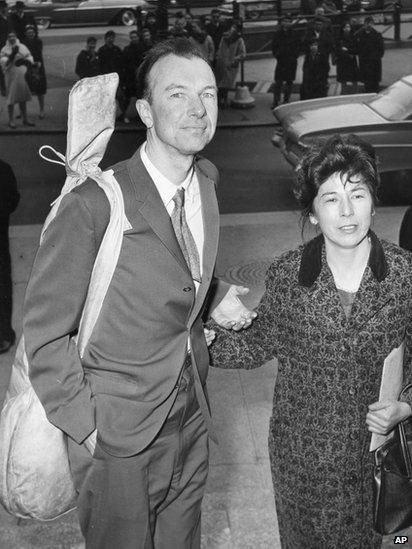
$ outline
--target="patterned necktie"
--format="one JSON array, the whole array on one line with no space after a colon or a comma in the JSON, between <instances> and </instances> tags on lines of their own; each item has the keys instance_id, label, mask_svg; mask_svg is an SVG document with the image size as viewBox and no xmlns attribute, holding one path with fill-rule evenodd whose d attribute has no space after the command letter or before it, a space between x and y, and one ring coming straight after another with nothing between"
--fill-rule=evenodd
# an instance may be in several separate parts
<instances>
[{"instance_id":1,"label":"patterned necktie","mask_svg":"<svg viewBox=\"0 0 412 549\"><path fill-rule=\"evenodd\" d=\"M199 254L192 234L187 223L184 207L184 188L179 188L173 198L175 206L171 216L172 223L176 236L178 242L190 271L194 281L201 282Z\"/></svg>"}]
</instances>

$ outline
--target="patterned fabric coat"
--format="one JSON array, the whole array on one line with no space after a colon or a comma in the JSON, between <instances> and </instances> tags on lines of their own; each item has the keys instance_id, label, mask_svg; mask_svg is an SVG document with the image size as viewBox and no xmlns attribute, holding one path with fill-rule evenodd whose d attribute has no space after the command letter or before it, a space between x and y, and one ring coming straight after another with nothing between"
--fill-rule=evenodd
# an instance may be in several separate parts
<instances>
[{"instance_id":1,"label":"patterned fabric coat","mask_svg":"<svg viewBox=\"0 0 412 549\"><path fill-rule=\"evenodd\" d=\"M381 537L372 532L372 478L373 454L369 453L370 436L365 423L368 404L378 400L383 362L389 353L406 338L406 352L404 362L404 383L412 380L411 350L412 268L412 254L378 238L370 232L371 248L369 262L347 320L331 272L326 262L323 237L318 237L296 250L288 252L274 260L267 273L266 291L258 308L258 316L251 328L243 332L225 331L216 326L217 337L210 349L213 366L227 368L256 368L275 356L278 360L278 371L269 430L269 451L282 547L293 549L364 549L380 547Z\"/></svg>"}]
</instances>

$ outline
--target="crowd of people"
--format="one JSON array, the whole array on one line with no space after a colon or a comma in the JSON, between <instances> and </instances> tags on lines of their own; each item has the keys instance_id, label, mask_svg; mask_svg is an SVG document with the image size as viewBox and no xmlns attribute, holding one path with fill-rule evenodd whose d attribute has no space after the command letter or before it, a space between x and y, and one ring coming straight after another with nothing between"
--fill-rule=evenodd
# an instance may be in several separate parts
<instances>
[{"instance_id":1,"label":"crowd of people","mask_svg":"<svg viewBox=\"0 0 412 549\"><path fill-rule=\"evenodd\" d=\"M357 27L349 20L345 21L337 33L333 32L330 20L323 15L319 15L309 22L303 35L299 34L294 27L293 19L289 14L281 18L279 28L275 31L272 43L272 51L276 61L272 109L279 105L283 90L283 103L289 103L293 84L296 77L298 57L304 55L302 82L300 88L300 100L311 99L327 96L328 92L328 82L331 63L336 65L337 80L341 85L341 94L358 91L358 82L363 82L365 92L378 92L382 74L382 59L384 52L384 42L381 34L373 28L373 16L366 16L363 25Z\"/></svg>"},{"instance_id":2,"label":"crowd of people","mask_svg":"<svg viewBox=\"0 0 412 549\"><path fill-rule=\"evenodd\" d=\"M8 113L8 124L11 129L16 129L16 118L21 118L24 126L34 126L34 122L29 120L27 114L27 103L33 95L38 97L39 111L39 119L44 118L44 102L47 89L47 81L43 57L43 44L39 37L36 23L33 17L24 10L25 4L20 0L15 3L13 11L9 13L6 0L0 0L0 94L5 97ZM15 104L19 105L19 114L15 115Z\"/></svg>"},{"instance_id":3,"label":"crowd of people","mask_svg":"<svg viewBox=\"0 0 412 549\"><path fill-rule=\"evenodd\" d=\"M237 22L231 22L222 21L219 10L213 9L210 15L210 20L204 24L194 20L190 13L178 12L175 16L174 24L166 34L160 32L154 14L148 13L140 30L135 29L129 32L129 43L122 50L116 43L116 33L112 30L107 31L104 36L104 44L97 49L97 39L93 36L89 36L86 41L86 47L78 55L76 60L75 71L79 78L89 77L112 72L118 72L120 83L117 99L123 119L126 123L130 122L130 117L137 114L134 108L137 95L137 70L147 52L158 42L166 38L187 38L207 59L215 72L219 93L219 105L222 109L228 106L228 91L235 86L240 63L246 56L246 50L245 43L241 35L240 26Z\"/></svg>"}]
</instances>

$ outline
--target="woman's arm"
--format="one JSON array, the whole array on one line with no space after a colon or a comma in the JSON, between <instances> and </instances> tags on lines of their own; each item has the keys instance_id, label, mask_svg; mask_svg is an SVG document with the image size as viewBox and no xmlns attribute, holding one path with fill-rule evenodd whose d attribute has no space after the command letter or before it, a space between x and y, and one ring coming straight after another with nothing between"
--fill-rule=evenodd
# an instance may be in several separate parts
<instances>
[{"instance_id":1,"label":"woman's arm","mask_svg":"<svg viewBox=\"0 0 412 549\"><path fill-rule=\"evenodd\" d=\"M275 356L277 347L276 336L277 335L275 321L276 300L274 278L274 272L271 266L266 279L266 290L257 309L257 318L253 321L252 326L240 332L225 329L212 322L208 323L207 327L214 330L216 337L209 349L212 366L223 368L240 368L249 369L256 368L264 364Z\"/></svg>"}]
</instances>

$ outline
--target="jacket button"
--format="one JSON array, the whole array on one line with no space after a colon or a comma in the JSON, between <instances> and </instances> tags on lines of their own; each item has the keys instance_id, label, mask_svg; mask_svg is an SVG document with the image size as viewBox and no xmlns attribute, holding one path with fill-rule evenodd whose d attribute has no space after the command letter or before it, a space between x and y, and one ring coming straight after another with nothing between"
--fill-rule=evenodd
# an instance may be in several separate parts
<instances>
[{"instance_id":1,"label":"jacket button","mask_svg":"<svg viewBox=\"0 0 412 549\"><path fill-rule=\"evenodd\" d=\"M183 291L185 292L189 292L193 289L190 287L186 287L182 289L184 290Z\"/></svg>"}]
</instances>

